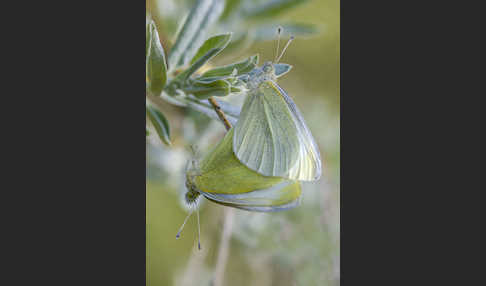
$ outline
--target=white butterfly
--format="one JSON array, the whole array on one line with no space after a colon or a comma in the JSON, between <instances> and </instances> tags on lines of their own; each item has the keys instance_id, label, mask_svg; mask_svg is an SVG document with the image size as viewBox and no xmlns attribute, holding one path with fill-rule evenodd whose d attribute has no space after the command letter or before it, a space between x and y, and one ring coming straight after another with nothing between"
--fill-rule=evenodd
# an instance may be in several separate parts
<instances>
[{"instance_id":1,"label":"white butterfly","mask_svg":"<svg viewBox=\"0 0 486 286\"><path fill-rule=\"evenodd\" d=\"M256 171L265 176L275 176L298 180L310 181L319 179L321 175L321 163L319 150L311 133L307 127L301 114L296 105L283 89L276 83L277 77L275 71L278 61L292 39L290 39L275 63L267 62L261 67L254 69L245 80L248 91L239 119L235 127L233 142L233 150L239 160L251 169Z\"/></svg>"}]
</instances>

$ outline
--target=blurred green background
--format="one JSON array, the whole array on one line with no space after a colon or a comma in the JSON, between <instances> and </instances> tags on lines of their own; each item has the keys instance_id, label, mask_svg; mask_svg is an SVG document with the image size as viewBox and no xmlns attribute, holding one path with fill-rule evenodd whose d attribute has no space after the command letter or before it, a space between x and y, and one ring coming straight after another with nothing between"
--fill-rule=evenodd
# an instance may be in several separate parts
<instances>
[{"instance_id":1,"label":"blurred green background","mask_svg":"<svg viewBox=\"0 0 486 286\"><path fill-rule=\"evenodd\" d=\"M339 91L340 21L339 0L313 0L302 4L280 15L277 19L283 21L290 20L319 25L320 34L310 37L297 37L289 47L281 62L293 65L291 72L279 79L279 83L294 100L301 111L319 146L324 167L323 175L318 182L303 183L303 196L301 206L288 211L273 213L257 213L235 210L234 225L224 279L224 285L340 285L340 219L339 215L340 101ZM169 147L162 144L154 132L147 139L147 285L210 285L218 252L223 220L223 207L205 200L200 207L202 251L198 251L196 241L196 216L190 218L180 239L176 241L175 236L187 213L182 201L184 190L184 168L191 155L188 148L189 144L196 144L203 154L223 137L224 131L222 124L194 111L167 104L164 111L170 123L173 146ZM162 18L177 13L187 14L193 1L149 0L146 5L158 25L166 53L174 30L180 22L171 24ZM245 51L216 57L212 64L219 65L231 63L256 53L260 54L260 64L274 58L277 41L270 40L253 45Z\"/></svg>"}]
</instances>

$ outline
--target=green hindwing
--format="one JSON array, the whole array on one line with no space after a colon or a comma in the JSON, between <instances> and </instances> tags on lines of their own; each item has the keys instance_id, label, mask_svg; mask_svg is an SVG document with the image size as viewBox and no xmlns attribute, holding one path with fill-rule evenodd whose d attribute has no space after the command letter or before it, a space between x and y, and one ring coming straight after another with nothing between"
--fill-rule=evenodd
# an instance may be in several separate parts
<instances>
[{"instance_id":1,"label":"green hindwing","mask_svg":"<svg viewBox=\"0 0 486 286\"><path fill-rule=\"evenodd\" d=\"M252 211L275 211L288 209L298 205L301 192L300 182L289 180L279 177L270 177L264 176L250 169L244 165L237 159L232 150L232 140L234 131L232 128L226 135L224 139L201 161L199 170L197 175L193 177L193 182L191 182L206 198L214 202L224 205Z\"/></svg>"},{"instance_id":2,"label":"green hindwing","mask_svg":"<svg viewBox=\"0 0 486 286\"><path fill-rule=\"evenodd\" d=\"M272 212L286 210L298 206L300 202L301 189L299 181L284 181L267 189L257 190L246 193L238 194L220 194L206 193L204 194L206 198L212 201L223 205L242 209L250 211L268 212Z\"/></svg>"}]
</instances>

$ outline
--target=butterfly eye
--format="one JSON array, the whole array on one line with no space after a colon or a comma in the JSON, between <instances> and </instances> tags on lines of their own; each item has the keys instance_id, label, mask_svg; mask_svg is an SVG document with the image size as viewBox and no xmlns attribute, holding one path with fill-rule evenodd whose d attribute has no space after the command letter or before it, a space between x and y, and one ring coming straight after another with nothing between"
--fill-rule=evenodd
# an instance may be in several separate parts
<instances>
[{"instance_id":1,"label":"butterfly eye","mask_svg":"<svg viewBox=\"0 0 486 286\"><path fill-rule=\"evenodd\" d=\"M263 71L267 73L271 71L272 67L270 65L266 65L263 67Z\"/></svg>"}]
</instances>

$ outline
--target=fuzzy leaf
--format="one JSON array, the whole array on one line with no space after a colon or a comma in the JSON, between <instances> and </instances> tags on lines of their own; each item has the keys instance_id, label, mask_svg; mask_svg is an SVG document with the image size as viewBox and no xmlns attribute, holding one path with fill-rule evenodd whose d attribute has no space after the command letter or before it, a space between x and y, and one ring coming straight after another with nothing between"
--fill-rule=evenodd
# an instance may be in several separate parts
<instances>
[{"instance_id":1,"label":"fuzzy leaf","mask_svg":"<svg viewBox=\"0 0 486 286\"><path fill-rule=\"evenodd\" d=\"M182 88L184 92L192 95L199 99L206 99L212 96L226 96L231 93L231 86L229 82L225 80L215 80L217 81L209 82L193 81L192 84Z\"/></svg>"},{"instance_id":2,"label":"fuzzy leaf","mask_svg":"<svg viewBox=\"0 0 486 286\"><path fill-rule=\"evenodd\" d=\"M218 20L224 8L224 0L198 0L191 10L185 21L169 54L169 66L170 70L173 70L179 66L187 64L193 57L196 53L198 47L203 43L207 36L208 30L211 24Z\"/></svg>"},{"instance_id":3,"label":"fuzzy leaf","mask_svg":"<svg viewBox=\"0 0 486 286\"><path fill-rule=\"evenodd\" d=\"M170 131L169 124L167 120L163 114L152 106L148 106L147 105L146 110L147 115L159 136L162 142L166 144L167 145L171 145L170 138Z\"/></svg>"},{"instance_id":4,"label":"fuzzy leaf","mask_svg":"<svg viewBox=\"0 0 486 286\"><path fill-rule=\"evenodd\" d=\"M150 101L154 101L158 104L163 104L163 101L167 101L178 106L184 106L197 111L206 115L207 116L216 120L220 120L218 116L215 112L214 109L208 100L199 100L193 97L184 96L172 97L165 95L162 93L161 97L149 96ZM240 111L240 107L229 103L225 101L214 98L220 106L225 115L232 125L236 124ZM177 104L173 103L177 101Z\"/></svg>"},{"instance_id":5,"label":"fuzzy leaf","mask_svg":"<svg viewBox=\"0 0 486 286\"><path fill-rule=\"evenodd\" d=\"M220 52L227 46L231 39L232 33L228 33L224 34L218 35L208 38L204 43L198 50L196 54L191 61L191 65L202 58L207 59L203 62L205 63Z\"/></svg>"},{"instance_id":6,"label":"fuzzy leaf","mask_svg":"<svg viewBox=\"0 0 486 286\"><path fill-rule=\"evenodd\" d=\"M226 20L238 10L242 1L243 0L227 0L226 3L224 11L221 16L221 20Z\"/></svg>"},{"instance_id":7,"label":"fuzzy leaf","mask_svg":"<svg viewBox=\"0 0 486 286\"><path fill-rule=\"evenodd\" d=\"M249 49L254 42L254 36L255 32L254 29L244 29L246 30L236 32L232 40L221 54L222 54L222 57L229 56L236 51L239 53L241 53L246 50Z\"/></svg>"},{"instance_id":8,"label":"fuzzy leaf","mask_svg":"<svg viewBox=\"0 0 486 286\"><path fill-rule=\"evenodd\" d=\"M231 38L231 33L226 34L215 36L210 38L200 47L199 51L195 57L195 58L200 54L201 56L187 69L176 77L176 80L181 81L185 81L201 67L212 58L224 49L229 42Z\"/></svg>"},{"instance_id":9,"label":"fuzzy leaf","mask_svg":"<svg viewBox=\"0 0 486 286\"><path fill-rule=\"evenodd\" d=\"M253 6L245 11L245 16L252 19L259 18L264 18L273 17L295 6L303 3L308 0L270 0L261 5L255 7Z\"/></svg>"},{"instance_id":10,"label":"fuzzy leaf","mask_svg":"<svg viewBox=\"0 0 486 286\"><path fill-rule=\"evenodd\" d=\"M232 86L231 85L231 90L230 88L231 93L237 93L242 91L242 89L238 87Z\"/></svg>"},{"instance_id":11,"label":"fuzzy leaf","mask_svg":"<svg viewBox=\"0 0 486 286\"><path fill-rule=\"evenodd\" d=\"M149 35L146 62L146 73L147 85L148 91L157 96L161 93L165 85L167 78L167 69L164 52L162 45L161 45L156 27L153 21L151 19L148 25L148 37Z\"/></svg>"},{"instance_id":12,"label":"fuzzy leaf","mask_svg":"<svg viewBox=\"0 0 486 286\"><path fill-rule=\"evenodd\" d=\"M186 102L187 106L199 112L204 114L209 117L219 121L219 118L214 109L208 100L199 100L186 98ZM215 98L216 101L219 105L232 125L235 125L238 119L240 108L236 106L230 104L225 101L219 100Z\"/></svg>"},{"instance_id":13,"label":"fuzzy leaf","mask_svg":"<svg viewBox=\"0 0 486 286\"><path fill-rule=\"evenodd\" d=\"M199 83L208 84L212 83L219 80L224 80L228 78L228 76L215 76L213 77L206 77L196 78L194 81Z\"/></svg>"},{"instance_id":14,"label":"fuzzy leaf","mask_svg":"<svg viewBox=\"0 0 486 286\"><path fill-rule=\"evenodd\" d=\"M224 66L214 68L204 73L199 79L202 80L205 78L228 76L232 74L234 69L238 70L236 75L241 75L249 72L255 68L258 63L259 55L255 55L250 57L243 61L236 63Z\"/></svg>"},{"instance_id":15,"label":"fuzzy leaf","mask_svg":"<svg viewBox=\"0 0 486 286\"><path fill-rule=\"evenodd\" d=\"M150 45L150 39L151 33L150 35L150 30L151 24L150 26L151 21L149 17L146 17L146 57L147 57L149 45Z\"/></svg>"}]
</instances>

